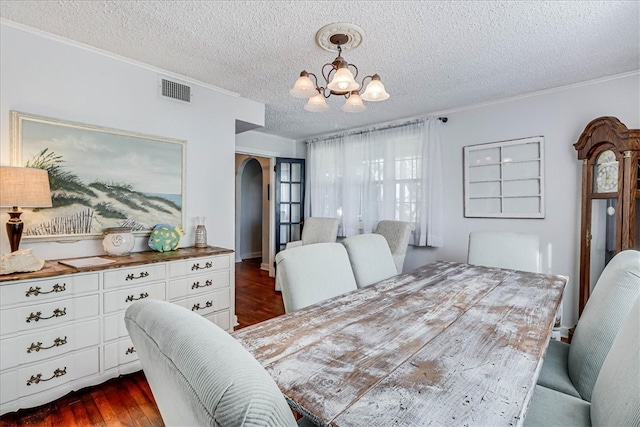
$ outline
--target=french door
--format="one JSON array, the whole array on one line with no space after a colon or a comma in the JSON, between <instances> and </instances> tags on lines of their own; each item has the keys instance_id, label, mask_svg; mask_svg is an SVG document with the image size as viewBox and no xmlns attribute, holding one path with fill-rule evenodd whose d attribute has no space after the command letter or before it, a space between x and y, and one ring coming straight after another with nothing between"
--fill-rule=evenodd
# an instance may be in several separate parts
<instances>
[{"instance_id":1,"label":"french door","mask_svg":"<svg viewBox=\"0 0 640 427\"><path fill-rule=\"evenodd\" d=\"M276 219L275 224L275 252L276 254L285 248L286 244L291 241L300 240L301 234L301 229L304 217L305 177L305 160L292 158L276 158L275 173L276 177L275 188L275 215Z\"/></svg>"}]
</instances>

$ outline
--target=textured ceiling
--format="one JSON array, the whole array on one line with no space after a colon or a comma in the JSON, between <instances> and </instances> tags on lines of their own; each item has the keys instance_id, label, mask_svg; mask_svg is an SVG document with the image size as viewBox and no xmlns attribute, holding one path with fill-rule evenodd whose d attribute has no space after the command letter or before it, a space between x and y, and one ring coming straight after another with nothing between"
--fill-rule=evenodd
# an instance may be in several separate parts
<instances>
[{"instance_id":1,"label":"textured ceiling","mask_svg":"<svg viewBox=\"0 0 640 427\"><path fill-rule=\"evenodd\" d=\"M266 105L266 125L261 131L298 140L325 133L449 110L640 69L640 2L635 1L295 1L51 1L1 0L0 17L170 71L238 94ZM378 73L392 98L384 102L366 103L368 110L362 113L345 113L340 108L344 99L333 96L327 101L332 109L323 113L309 113L302 108L305 100L291 97L288 92L302 69L319 74L323 64L332 61L336 55L321 49L315 42L315 33L324 25L337 22L355 23L364 30L363 44L355 50L343 52L343 58L359 67L361 76Z\"/></svg>"}]
</instances>

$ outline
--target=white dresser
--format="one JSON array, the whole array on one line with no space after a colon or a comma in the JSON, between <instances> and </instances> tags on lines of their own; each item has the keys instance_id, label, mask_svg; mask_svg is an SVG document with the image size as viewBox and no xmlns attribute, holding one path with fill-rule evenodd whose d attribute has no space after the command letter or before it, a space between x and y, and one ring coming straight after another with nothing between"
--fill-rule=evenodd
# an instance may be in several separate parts
<instances>
[{"instance_id":1,"label":"white dresser","mask_svg":"<svg viewBox=\"0 0 640 427\"><path fill-rule=\"evenodd\" d=\"M196 312L228 331L232 331L235 320L235 289L233 251L221 248L209 247L205 248L183 248L170 252L138 252L126 257L100 256L117 262L99 267L76 268L68 267L55 260L46 262L45 267L37 272L0 276L0 415L20 409L37 406L59 398L71 391L98 384L121 374L130 373L141 369L134 346L128 336L124 322L124 312L134 301L145 298L154 298L173 302Z\"/></svg>"}]
</instances>

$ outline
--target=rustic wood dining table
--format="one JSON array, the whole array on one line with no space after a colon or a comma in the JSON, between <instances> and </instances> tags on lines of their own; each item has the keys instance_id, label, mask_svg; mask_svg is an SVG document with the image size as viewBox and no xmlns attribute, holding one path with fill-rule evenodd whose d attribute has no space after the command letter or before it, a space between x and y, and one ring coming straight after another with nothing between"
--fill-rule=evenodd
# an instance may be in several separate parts
<instances>
[{"instance_id":1,"label":"rustic wood dining table","mask_svg":"<svg viewBox=\"0 0 640 427\"><path fill-rule=\"evenodd\" d=\"M509 426L522 424L551 334L555 318L568 277L540 274L439 261L366 287L234 332L233 336L262 364L274 379L292 408L318 425L345 426Z\"/></svg>"}]
</instances>

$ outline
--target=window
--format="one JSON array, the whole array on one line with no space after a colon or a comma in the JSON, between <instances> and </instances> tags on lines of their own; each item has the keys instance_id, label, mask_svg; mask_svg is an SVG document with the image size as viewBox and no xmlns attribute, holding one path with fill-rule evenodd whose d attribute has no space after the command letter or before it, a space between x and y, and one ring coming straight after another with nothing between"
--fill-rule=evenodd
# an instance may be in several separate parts
<instances>
[{"instance_id":1,"label":"window","mask_svg":"<svg viewBox=\"0 0 640 427\"><path fill-rule=\"evenodd\" d=\"M431 160L437 160L436 174L440 174L439 150L434 150L432 145L438 144L437 129L433 130L434 136L429 138L430 125L425 125L423 121L415 121L407 125L346 135L340 135L310 142L308 146L308 197L310 216L328 216L341 218L340 236L345 236L372 231L380 220L388 219L412 222L416 224L415 244L427 245L427 229L436 230L434 223L427 225L429 215L434 214L428 208L435 193L433 186L425 185L430 178L441 183L441 177L433 178L430 173L429 153L434 153ZM434 120L436 127L441 122Z\"/></svg>"}]
</instances>

